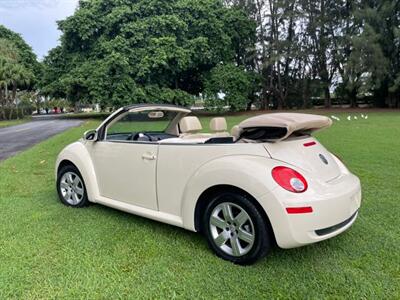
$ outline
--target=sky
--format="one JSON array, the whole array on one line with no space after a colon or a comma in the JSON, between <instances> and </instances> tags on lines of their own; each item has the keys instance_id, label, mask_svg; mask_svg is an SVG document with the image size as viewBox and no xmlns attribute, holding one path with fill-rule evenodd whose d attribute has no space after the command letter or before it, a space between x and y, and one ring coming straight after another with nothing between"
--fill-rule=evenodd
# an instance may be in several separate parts
<instances>
[{"instance_id":1,"label":"sky","mask_svg":"<svg viewBox=\"0 0 400 300\"><path fill-rule=\"evenodd\" d=\"M58 45L61 33L57 27L56 21L64 19L73 14L77 5L79 0L0 0L0 24L20 34L24 39L33 49L40 60L48 53L46 52Z\"/></svg>"}]
</instances>

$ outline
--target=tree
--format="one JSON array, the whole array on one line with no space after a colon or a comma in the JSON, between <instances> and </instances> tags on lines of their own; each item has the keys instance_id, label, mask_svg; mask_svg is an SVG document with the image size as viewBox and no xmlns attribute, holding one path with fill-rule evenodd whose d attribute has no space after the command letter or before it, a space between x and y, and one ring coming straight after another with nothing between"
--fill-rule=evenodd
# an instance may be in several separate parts
<instances>
[{"instance_id":1,"label":"tree","mask_svg":"<svg viewBox=\"0 0 400 300\"><path fill-rule=\"evenodd\" d=\"M14 59L18 59L18 62L22 64L26 68L34 73L35 73L40 66L37 60L37 58L32 49L23 39L20 35L12 31L1 25L0 26L0 40L2 40L2 46L0 46L0 49L11 49L13 53L12 56Z\"/></svg>"},{"instance_id":2,"label":"tree","mask_svg":"<svg viewBox=\"0 0 400 300\"><path fill-rule=\"evenodd\" d=\"M362 97L372 91L379 88L381 84L381 78L384 77L387 69L387 61L377 41L378 37L374 31L367 25L361 35L352 37L351 46L352 44L352 50L347 60L343 66L342 76L344 84L345 91L349 98L352 107L356 106L357 97Z\"/></svg>"},{"instance_id":3,"label":"tree","mask_svg":"<svg viewBox=\"0 0 400 300\"><path fill-rule=\"evenodd\" d=\"M94 0L92 1L81 1L74 15L59 23L59 28L63 33L60 46L52 50L44 61L43 91L49 95L67 98L73 102L98 102L103 106L118 106L134 102L165 102L185 105L192 102L193 97L204 91L205 79L214 67L223 62L228 63L234 62L241 65L246 65L246 49L254 46L254 24L246 15L236 8L226 8L219 0L202 0L198 1L180 0L165 1L125 0L116 1Z\"/></svg>"},{"instance_id":4,"label":"tree","mask_svg":"<svg viewBox=\"0 0 400 300\"><path fill-rule=\"evenodd\" d=\"M19 87L24 88L28 87L33 77L33 74L24 67L23 65L19 64L15 64L11 66L10 65L9 74L9 80L12 90L11 94L9 98L9 105L10 109L9 116L8 118L11 120L13 115L13 111L14 105L17 105L17 90ZM18 118L18 113L17 116Z\"/></svg>"},{"instance_id":5,"label":"tree","mask_svg":"<svg viewBox=\"0 0 400 300\"><path fill-rule=\"evenodd\" d=\"M31 48L27 45L19 35L11 31L0 25L0 101L1 117L4 119L13 117L14 111L17 104L17 91L31 88L35 82L35 72L39 66L33 53ZM18 117L18 112L16 116ZM8 115L6 112L7 109Z\"/></svg>"},{"instance_id":6,"label":"tree","mask_svg":"<svg viewBox=\"0 0 400 300\"><path fill-rule=\"evenodd\" d=\"M2 115L3 119L12 119L14 108L17 103L16 100L18 88L27 88L33 78L32 72L19 62L18 49L10 42L6 40L0 40L0 102L2 110ZM5 111L6 107L9 111L9 115L7 117Z\"/></svg>"},{"instance_id":7,"label":"tree","mask_svg":"<svg viewBox=\"0 0 400 300\"><path fill-rule=\"evenodd\" d=\"M117 106L133 102L165 102L177 104L188 104L197 96L205 94L210 104L213 99L223 106L224 102L214 95L225 89L228 102L237 104L233 109L248 108L254 103L259 104L262 109L277 108L310 107L312 98L322 99L326 107L332 106L331 93L335 88L335 93L353 106L357 106L357 100L367 95L375 99L375 104L379 106L400 107L400 2L395 0L374 1L370 0L340 0L336 1L318 0L201 0L197 1L183 0L162 1L128 0L111 1L103 0L80 1L79 7L74 15L59 23L59 28L63 32L61 45L51 51L44 61L42 92L53 97L67 98L73 102L100 102L102 107ZM234 91L234 85L224 80L230 80L234 83L245 78L251 81L251 88ZM239 77L228 76L228 70Z\"/></svg>"},{"instance_id":8,"label":"tree","mask_svg":"<svg viewBox=\"0 0 400 300\"><path fill-rule=\"evenodd\" d=\"M313 71L320 81L324 94L324 104L327 108L331 107L331 92L333 79L337 73L339 66L342 47L341 42L345 33L343 29L344 23L343 21L351 17L348 13L349 6L347 7L348 1L333 1L319 0L317 1L303 0L301 2L302 12L305 18L307 39L306 41L310 56L312 57L311 62Z\"/></svg>"},{"instance_id":9,"label":"tree","mask_svg":"<svg viewBox=\"0 0 400 300\"><path fill-rule=\"evenodd\" d=\"M400 79L399 75L400 55L400 2L393 0L376 1L364 0L315 1L305 0L225 0L227 5L240 7L257 23L257 54L255 58L258 72L261 76L260 104L262 108L275 107L308 106L311 95L323 98L325 107L331 107L331 91L338 85L337 92L354 106L357 98L362 95L374 95L374 99L384 99L375 103L382 105L386 102L390 106L398 106L400 95Z\"/></svg>"},{"instance_id":10,"label":"tree","mask_svg":"<svg viewBox=\"0 0 400 300\"><path fill-rule=\"evenodd\" d=\"M246 72L243 68L230 63L225 65L219 65L212 70L208 79L205 84L206 106L212 109L220 110L226 106L235 111L243 110L247 108L249 96L252 91L252 79L253 73Z\"/></svg>"},{"instance_id":11,"label":"tree","mask_svg":"<svg viewBox=\"0 0 400 300\"><path fill-rule=\"evenodd\" d=\"M375 49L374 54L374 62L377 64L371 75L372 78L370 88L378 106L400 107L400 1L390 0L384 0L382 1L366 1L363 9L359 12L358 17L363 20L365 28L372 37ZM382 68L382 63L384 63L385 68Z\"/></svg>"}]
</instances>

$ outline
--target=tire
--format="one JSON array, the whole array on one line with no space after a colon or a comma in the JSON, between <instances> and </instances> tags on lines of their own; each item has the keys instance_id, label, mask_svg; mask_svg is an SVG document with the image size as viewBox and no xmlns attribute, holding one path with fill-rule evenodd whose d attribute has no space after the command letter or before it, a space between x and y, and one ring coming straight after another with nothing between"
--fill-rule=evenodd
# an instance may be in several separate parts
<instances>
[{"instance_id":1,"label":"tire","mask_svg":"<svg viewBox=\"0 0 400 300\"><path fill-rule=\"evenodd\" d=\"M88 206L89 202L87 195L87 190L84 181L80 172L74 165L68 165L61 168L58 173L57 180L57 190L60 201L65 205L78 208Z\"/></svg>"},{"instance_id":2,"label":"tire","mask_svg":"<svg viewBox=\"0 0 400 300\"><path fill-rule=\"evenodd\" d=\"M272 243L272 236L266 221L260 211L249 199L242 195L230 192L226 192L218 195L212 199L206 207L202 222L202 230L208 242L209 247L221 258L240 265L248 265L252 264L263 257L270 251Z\"/></svg>"}]
</instances>

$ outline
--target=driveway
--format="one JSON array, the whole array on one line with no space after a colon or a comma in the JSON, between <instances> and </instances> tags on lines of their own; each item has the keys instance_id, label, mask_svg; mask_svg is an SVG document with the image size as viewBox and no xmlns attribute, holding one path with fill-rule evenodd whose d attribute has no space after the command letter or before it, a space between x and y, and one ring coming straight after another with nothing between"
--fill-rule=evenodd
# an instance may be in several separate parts
<instances>
[{"instance_id":1,"label":"driveway","mask_svg":"<svg viewBox=\"0 0 400 300\"><path fill-rule=\"evenodd\" d=\"M3 128L0 129L0 160L3 160L16 154L36 144L70 128L78 126L83 122L79 120L65 120L50 119L46 120L40 120L14 126Z\"/></svg>"}]
</instances>

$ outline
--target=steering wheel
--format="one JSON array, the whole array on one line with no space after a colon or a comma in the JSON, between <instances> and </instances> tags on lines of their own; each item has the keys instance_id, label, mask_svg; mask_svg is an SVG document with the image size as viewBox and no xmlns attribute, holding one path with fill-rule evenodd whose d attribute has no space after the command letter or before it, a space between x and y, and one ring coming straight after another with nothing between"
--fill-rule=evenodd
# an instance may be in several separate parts
<instances>
[{"instance_id":1,"label":"steering wheel","mask_svg":"<svg viewBox=\"0 0 400 300\"><path fill-rule=\"evenodd\" d=\"M152 141L152 137L149 134L140 132L138 133L136 133L132 138L133 141Z\"/></svg>"}]
</instances>

